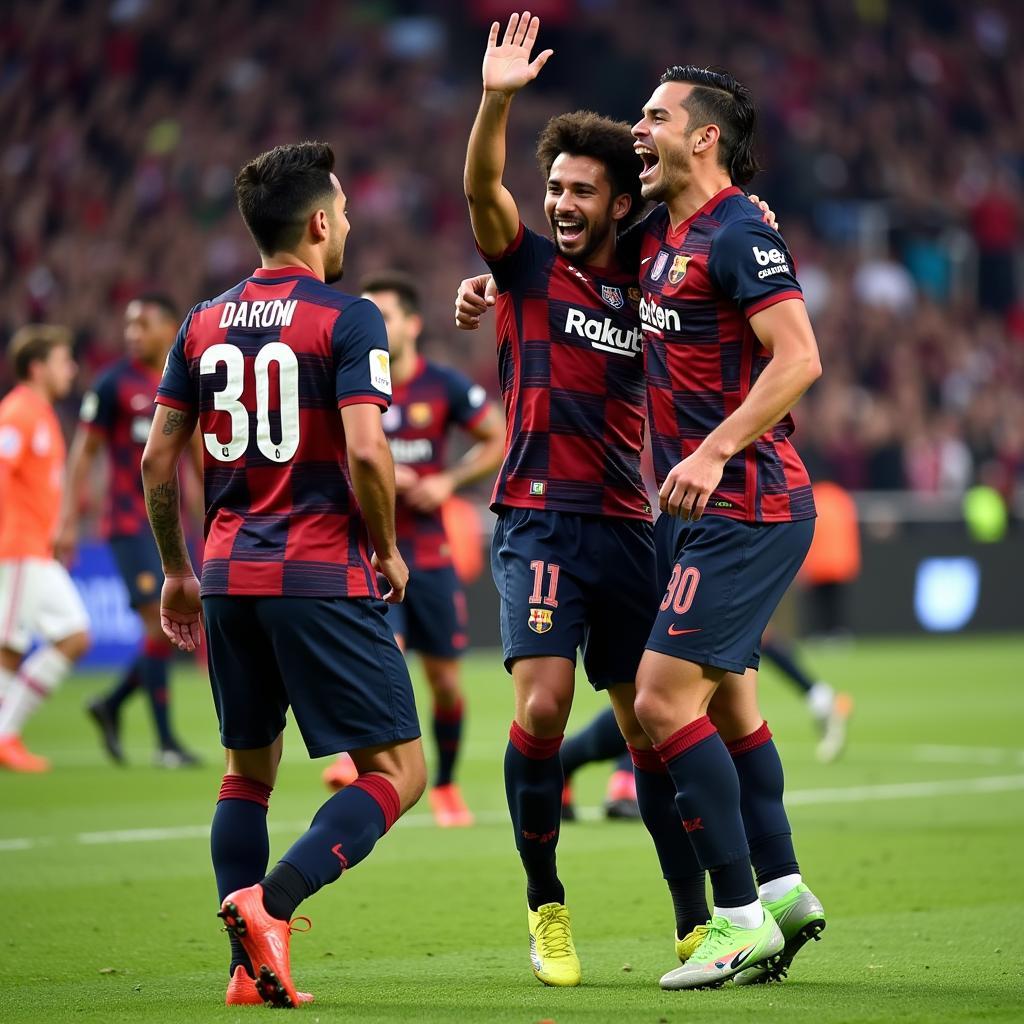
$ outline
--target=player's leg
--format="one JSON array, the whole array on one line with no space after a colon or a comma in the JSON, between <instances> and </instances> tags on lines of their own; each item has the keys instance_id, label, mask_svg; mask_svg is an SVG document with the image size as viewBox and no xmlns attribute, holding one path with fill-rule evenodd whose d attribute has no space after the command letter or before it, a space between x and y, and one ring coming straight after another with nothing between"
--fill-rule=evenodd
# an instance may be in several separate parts
<instances>
[{"instance_id":1,"label":"player's leg","mask_svg":"<svg viewBox=\"0 0 1024 1024\"><path fill-rule=\"evenodd\" d=\"M57 687L73 666L87 651L90 643L88 617L78 592L63 566L55 561L30 560L25 564L24 595L15 612L20 624L12 628L6 646L5 665L12 665L14 657L27 650L30 635L35 632L46 641L19 664L0 708L0 765L16 771L44 771L50 766L45 759L28 753L21 740L22 729L27 720Z\"/></svg>"},{"instance_id":2,"label":"player's leg","mask_svg":"<svg viewBox=\"0 0 1024 1024\"><path fill-rule=\"evenodd\" d=\"M610 760L626 753L626 744L618 725L613 708L606 708L597 714L587 725L564 741L560 751L564 780L562 800L562 819L570 821L576 818L571 792L572 775L586 764Z\"/></svg>"}]
</instances>

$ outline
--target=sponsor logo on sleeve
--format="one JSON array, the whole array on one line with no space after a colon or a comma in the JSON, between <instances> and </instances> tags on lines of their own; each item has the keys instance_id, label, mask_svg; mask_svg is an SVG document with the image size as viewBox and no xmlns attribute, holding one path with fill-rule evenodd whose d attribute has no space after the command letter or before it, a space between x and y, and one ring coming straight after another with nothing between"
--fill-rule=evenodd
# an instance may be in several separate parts
<instances>
[{"instance_id":1,"label":"sponsor logo on sleeve","mask_svg":"<svg viewBox=\"0 0 1024 1024\"><path fill-rule=\"evenodd\" d=\"M389 396L392 394L389 353L385 350L377 349L372 349L369 354L370 382L375 389Z\"/></svg>"},{"instance_id":2,"label":"sponsor logo on sleeve","mask_svg":"<svg viewBox=\"0 0 1024 1024\"><path fill-rule=\"evenodd\" d=\"M774 275L783 273L788 274L790 270L786 254L774 247L768 250L764 250L755 245L751 248L756 262L762 268L757 275L759 279L763 280Z\"/></svg>"}]
</instances>

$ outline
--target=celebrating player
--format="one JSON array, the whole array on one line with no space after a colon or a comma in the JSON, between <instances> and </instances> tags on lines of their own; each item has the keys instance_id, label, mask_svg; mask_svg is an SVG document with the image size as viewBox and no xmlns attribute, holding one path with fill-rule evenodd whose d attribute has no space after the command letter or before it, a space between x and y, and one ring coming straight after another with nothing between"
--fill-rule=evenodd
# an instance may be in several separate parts
<instances>
[{"instance_id":1,"label":"celebrating player","mask_svg":"<svg viewBox=\"0 0 1024 1024\"><path fill-rule=\"evenodd\" d=\"M170 725L168 661L172 650L160 627L159 596L162 580L159 557L147 519L139 466L154 412L153 397L179 321L172 299L158 293L147 293L129 302L125 311L124 335L128 356L104 371L82 401L80 420L68 459L68 481L57 539L57 552L67 563L77 543L81 499L101 452L108 451L111 469L104 530L133 607L142 620L144 635L141 651L111 691L88 704L88 712L99 728L106 751L116 763L125 761L120 738L120 713L124 701L141 686L147 695L158 739L156 764L169 768L197 763L197 757L182 747Z\"/></svg>"},{"instance_id":2,"label":"celebrating player","mask_svg":"<svg viewBox=\"0 0 1024 1024\"><path fill-rule=\"evenodd\" d=\"M76 370L71 354L71 334L66 328L49 325L27 325L16 332L7 351L19 383L0 403L0 767L19 772L43 772L49 769L49 761L26 750L20 736L25 722L89 647L89 620L80 597L64 566L54 558L54 539L64 480L65 442L52 404L69 394ZM26 658L32 639L41 639L43 644Z\"/></svg>"},{"instance_id":3,"label":"celebrating player","mask_svg":"<svg viewBox=\"0 0 1024 1024\"><path fill-rule=\"evenodd\" d=\"M742 983L783 976L797 950L825 926L821 905L803 883L783 803L783 767L755 698L760 637L811 544L814 510L808 475L790 441L792 407L821 371L815 339L784 240L751 209L740 188L758 169L752 153L756 114L749 92L728 74L677 65L667 70L632 131L644 166L640 176L643 197L660 203L645 220L640 262L641 314L646 342L649 422L662 515L656 527L659 562L668 585L637 676L636 712L675 784L679 809L698 861L710 874L715 907L706 938L686 962L660 979L663 988L712 986L733 975Z\"/></svg>"},{"instance_id":4,"label":"celebrating player","mask_svg":"<svg viewBox=\"0 0 1024 1024\"><path fill-rule=\"evenodd\" d=\"M424 791L425 769L410 676L384 615L376 578L378 571L390 584L384 602L401 602L409 575L394 533L394 467L380 419L391 395L386 329L376 305L326 286L341 277L348 223L345 196L333 171L334 155L327 143L279 146L244 165L235 182L239 208L261 254L262 266L232 289L190 311L168 358L142 466L147 507L165 574L160 611L164 630L181 649L193 650L206 620L211 680L228 764L212 825L211 847L223 918L233 940L228 1002L296 1006L300 999L290 976L289 922L298 904L365 858L378 840ZM289 704L311 757L350 751L361 775L333 796L268 875L267 807L282 752L282 733ZM177 464L198 419L205 447L205 491L208 527L201 594L189 560L180 523Z\"/></svg>"},{"instance_id":5,"label":"celebrating player","mask_svg":"<svg viewBox=\"0 0 1024 1024\"><path fill-rule=\"evenodd\" d=\"M404 602L390 606L387 614L400 648L418 650L434 700L432 727L438 755L434 783L428 794L436 822L443 827L469 826L473 819L453 778L464 719L464 695L460 684L459 659L467 644L465 597L455 573L440 507L458 490L493 473L502 460L504 438L500 413L487 399L485 390L451 368L423 358L416 349L423 325L418 288L410 276L394 271L383 271L362 280L361 292L379 307L387 327L393 392L391 406L382 418L395 463L397 493L396 522L399 549L411 572ZM446 444L450 429L457 425L480 441L455 464L446 468ZM324 772L327 783L348 782L349 766L340 759Z\"/></svg>"}]
</instances>

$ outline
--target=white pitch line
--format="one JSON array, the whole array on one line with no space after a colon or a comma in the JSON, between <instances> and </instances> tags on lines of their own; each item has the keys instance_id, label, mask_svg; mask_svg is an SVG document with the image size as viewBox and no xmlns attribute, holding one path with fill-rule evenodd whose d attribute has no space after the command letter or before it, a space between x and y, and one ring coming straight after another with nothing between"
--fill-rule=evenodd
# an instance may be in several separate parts
<instances>
[{"instance_id":1,"label":"white pitch line","mask_svg":"<svg viewBox=\"0 0 1024 1024\"><path fill-rule=\"evenodd\" d=\"M788 791L785 798L787 806L798 806L923 798L971 794L987 794L1024 790L1024 775L1008 775L955 780L925 781ZM198 839L206 839L209 835L209 825L190 825L174 827L134 829L76 833L72 841L81 845L91 846ZM54 845L59 837L43 837L0 838L0 853L18 852ZM431 815L415 814L402 818L396 827L412 828L433 826ZM307 828L308 821L270 823L269 830L274 833L283 832L295 833ZM507 813L502 810L476 814L478 824L503 824L507 822ZM598 820L601 816L600 808L578 808L577 813L584 820Z\"/></svg>"},{"instance_id":2,"label":"white pitch line","mask_svg":"<svg viewBox=\"0 0 1024 1024\"><path fill-rule=\"evenodd\" d=\"M1008 764L1013 765L1024 764L1024 750L1012 748L936 745L921 745L913 748L915 760L928 763L973 764L996 765Z\"/></svg>"}]
</instances>

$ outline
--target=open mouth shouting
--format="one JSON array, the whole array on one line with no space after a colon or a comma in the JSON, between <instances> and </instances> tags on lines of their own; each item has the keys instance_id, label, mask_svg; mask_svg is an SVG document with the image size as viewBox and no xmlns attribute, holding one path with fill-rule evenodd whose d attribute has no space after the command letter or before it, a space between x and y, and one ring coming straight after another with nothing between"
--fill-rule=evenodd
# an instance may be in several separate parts
<instances>
[{"instance_id":1,"label":"open mouth shouting","mask_svg":"<svg viewBox=\"0 0 1024 1024\"><path fill-rule=\"evenodd\" d=\"M642 144L637 143L634 147L634 150L643 162L643 168L639 176L641 182L652 181L660 162L659 156L656 151Z\"/></svg>"},{"instance_id":2,"label":"open mouth shouting","mask_svg":"<svg viewBox=\"0 0 1024 1024\"><path fill-rule=\"evenodd\" d=\"M580 218L558 216L554 220L556 239L560 245L567 247L574 246L582 240L586 227L586 222Z\"/></svg>"}]
</instances>

